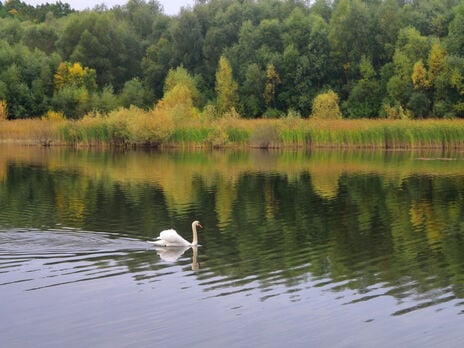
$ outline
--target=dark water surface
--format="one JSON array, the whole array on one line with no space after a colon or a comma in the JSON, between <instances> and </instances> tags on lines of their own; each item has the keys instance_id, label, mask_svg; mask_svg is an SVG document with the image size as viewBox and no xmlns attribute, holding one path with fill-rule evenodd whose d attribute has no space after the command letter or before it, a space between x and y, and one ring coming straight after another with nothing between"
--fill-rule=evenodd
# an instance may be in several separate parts
<instances>
[{"instance_id":1,"label":"dark water surface","mask_svg":"<svg viewBox=\"0 0 464 348\"><path fill-rule=\"evenodd\" d=\"M99 151L2 146L0 150L0 345L6 347L425 347L461 347L464 338L464 154L401 152L261 152L191 152ZM199 235L200 248L157 250L147 242L165 228L175 228L187 239L191 239L191 222L197 218L204 226Z\"/></svg>"}]
</instances>

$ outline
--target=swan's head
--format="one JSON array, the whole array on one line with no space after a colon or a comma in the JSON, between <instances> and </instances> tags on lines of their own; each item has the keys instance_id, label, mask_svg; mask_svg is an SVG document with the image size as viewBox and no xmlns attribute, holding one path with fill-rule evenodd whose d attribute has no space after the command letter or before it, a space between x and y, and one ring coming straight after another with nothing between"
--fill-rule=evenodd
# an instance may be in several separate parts
<instances>
[{"instance_id":1,"label":"swan's head","mask_svg":"<svg viewBox=\"0 0 464 348\"><path fill-rule=\"evenodd\" d=\"M193 226L202 228L203 227L200 223L200 222L196 220L196 221L193 222L192 225Z\"/></svg>"}]
</instances>

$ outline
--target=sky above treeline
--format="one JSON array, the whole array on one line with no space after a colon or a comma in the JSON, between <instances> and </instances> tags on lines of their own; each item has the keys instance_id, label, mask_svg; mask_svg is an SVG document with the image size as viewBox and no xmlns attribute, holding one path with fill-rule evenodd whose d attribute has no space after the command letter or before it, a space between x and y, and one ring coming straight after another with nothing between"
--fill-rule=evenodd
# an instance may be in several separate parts
<instances>
[{"instance_id":1,"label":"sky above treeline","mask_svg":"<svg viewBox=\"0 0 464 348\"><path fill-rule=\"evenodd\" d=\"M110 8L116 5L123 5L127 3L127 0L61 0L62 2L67 3L74 9L78 10L91 9L98 5L105 4L109 8ZM162 5L164 9L164 13L168 15L177 15L182 7L193 6L195 0L157 0ZM57 1L51 0L22 0L26 3L34 6L39 5L45 3L53 3Z\"/></svg>"}]
</instances>

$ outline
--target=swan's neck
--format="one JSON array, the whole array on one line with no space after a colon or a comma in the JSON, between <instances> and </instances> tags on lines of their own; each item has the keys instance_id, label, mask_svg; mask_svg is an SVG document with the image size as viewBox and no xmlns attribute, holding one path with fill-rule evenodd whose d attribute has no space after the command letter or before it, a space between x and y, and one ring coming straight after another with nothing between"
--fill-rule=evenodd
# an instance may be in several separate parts
<instances>
[{"instance_id":1,"label":"swan's neck","mask_svg":"<svg viewBox=\"0 0 464 348\"><path fill-rule=\"evenodd\" d=\"M195 246L198 245L198 237L197 232L196 225L192 224L193 239L192 244L193 245Z\"/></svg>"}]
</instances>

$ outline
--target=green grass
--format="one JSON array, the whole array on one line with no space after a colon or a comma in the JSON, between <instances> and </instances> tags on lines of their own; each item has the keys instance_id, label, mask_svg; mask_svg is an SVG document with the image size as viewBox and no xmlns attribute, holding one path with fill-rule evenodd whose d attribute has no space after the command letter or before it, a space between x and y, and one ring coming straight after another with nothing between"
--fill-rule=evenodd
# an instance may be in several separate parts
<instances>
[{"instance_id":1,"label":"green grass","mask_svg":"<svg viewBox=\"0 0 464 348\"><path fill-rule=\"evenodd\" d=\"M184 146L187 145L191 145L196 146L203 145L207 144L209 135L212 130L207 128L203 126L196 127L192 127L184 128L185 127L175 129L169 138L167 142L174 145L179 144Z\"/></svg>"}]
</instances>

